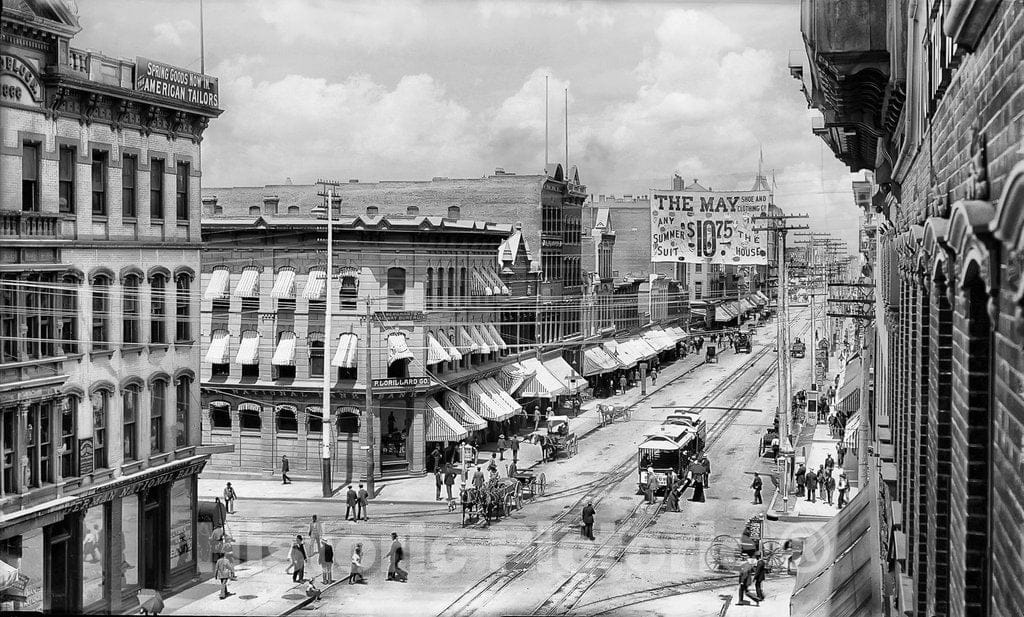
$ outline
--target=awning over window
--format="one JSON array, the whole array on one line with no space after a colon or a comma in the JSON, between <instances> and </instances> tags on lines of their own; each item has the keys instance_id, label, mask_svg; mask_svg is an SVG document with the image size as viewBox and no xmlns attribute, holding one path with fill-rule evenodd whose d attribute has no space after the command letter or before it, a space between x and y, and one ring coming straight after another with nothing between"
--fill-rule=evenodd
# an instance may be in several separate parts
<instances>
[{"instance_id":1,"label":"awning over window","mask_svg":"<svg viewBox=\"0 0 1024 617\"><path fill-rule=\"evenodd\" d=\"M636 357L641 361L653 359L657 356L658 350L653 347L643 338L634 338L629 341L631 348L635 353Z\"/></svg>"},{"instance_id":2,"label":"awning over window","mask_svg":"<svg viewBox=\"0 0 1024 617\"><path fill-rule=\"evenodd\" d=\"M508 349L508 345L504 340L497 329L493 324L488 323L483 325L482 328L486 330L487 333L497 346L502 350Z\"/></svg>"},{"instance_id":3,"label":"awning over window","mask_svg":"<svg viewBox=\"0 0 1024 617\"><path fill-rule=\"evenodd\" d=\"M843 444L848 448L853 449L857 447L859 429L861 422L861 417L860 413L857 413L848 419L843 436Z\"/></svg>"},{"instance_id":4,"label":"awning over window","mask_svg":"<svg viewBox=\"0 0 1024 617\"><path fill-rule=\"evenodd\" d=\"M738 314L737 309L739 308L731 306L735 303L729 302L724 302L715 306L715 322L727 322L737 318Z\"/></svg>"},{"instance_id":5,"label":"awning over window","mask_svg":"<svg viewBox=\"0 0 1024 617\"><path fill-rule=\"evenodd\" d=\"M296 337L294 332L281 332L272 360L272 365L279 366L294 366Z\"/></svg>"},{"instance_id":6,"label":"awning over window","mask_svg":"<svg viewBox=\"0 0 1024 617\"><path fill-rule=\"evenodd\" d=\"M471 334L471 327L460 326L459 330L460 350L464 353L481 353L481 342Z\"/></svg>"},{"instance_id":7,"label":"awning over window","mask_svg":"<svg viewBox=\"0 0 1024 617\"><path fill-rule=\"evenodd\" d=\"M502 387L494 378L489 377L479 381L492 396L496 400L500 401L513 415L524 415L525 412L520 404L506 391Z\"/></svg>"},{"instance_id":8,"label":"awning over window","mask_svg":"<svg viewBox=\"0 0 1024 617\"><path fill-rule=\"evenodd\" d=\"M626 340L620 343L612 341L608 341L602 345L608 354L619 362L622 368L631 368L636 365L639 359Z\"/></svg>"},{"instance_id":9,"label":"awning over window","mask_svg":"<svg viewBox=\"0 0 1024 617\"><path fill-rule=\"evenodd\" d=\"M643 333L643 339L658 353L674 348L675 343L666 336L663 330L658 330L649 330Z\"/></svg>"},{"instance_id":10,"label":"awning over window","mask_svg":"<svg viewBox=\"0 0 1024 617\"><path fill-rule=\"evenodd\" d=\"M463 356L461 352L453 342L446 332L442 330L437 330L436 334L439 341L444 347L452 361L461 361Z\"/></svg>"},{"instance_id":11,"label":"awning over window","mask_svg":"<svg viewBox=\"0 0 1024 617\"><path fill-rule=\"evenodd\" d=\"M516 363L502 367L496 378L499 383L507 393L514 393L523 383L526 379L532 375L527 373L525 369L520 364Z\"/></svg>"},{"instance_id":12,"label":"awning over window","mask_svg":"<svg viewBox=\"0 0 1024 617\"><path fill-rule=\"evenodd\" d=\"M499 273L495 268L491 268L490 270L492 273L496 283L499 286L501 295L510 295L510 291L508 287L503 282Z\"/></svg>"},{"instance_id":13,"label":"awning over window","mask_svg":"<svg viewBox=\"0 0 1024 617\"><path fill-rule=\"evenodd\" d=\"M482 296L480 295L490 296L494 294L491 286L483 275L478 269L474 268L472 271L472 281L470 287L471 295Z\"/></svg>"},{"instance_id":14,"label":"awning over window","mask_svg":"<svg viewBox=\"0 0 1024 617\"><path fill-rule=\"evenodd\" d=\"M512 415L512 411L504 406L499 400L495 400L487 390L478 382L474 382L469 385L469 396L470 404L478 414L486 420L498 422L505 420Z\"/></svg>"},{"instance_id":15,"label":"awning over window","mask_svg":"<svg viewBox=\"0 0 1024 617\"><path fill-rule=\"evenodd\" d=\"M277 273L274 285L271 294L271 298L290 298L294 296L294 290L295 270L291 268L283 268Z\"/></svg>"},{"instance_id":16,"label":"awning over window","mask_svg":"<svg viewBox=\"0 0 1024 617\"><path fill-rule=\"evenodd\" d=\"M798 567L795 587L790 601L791 617L852 617L864 615L877 615L882 613L878 496L878 491L865 489L857 493L844 508L804 541L803 556L800 562L806 567Z\"/></svg>"},{"instance_id":17,"label":"awning over window","mask_svg":"<svg viewBox=\"0 0 1024 617\"><path fill-rule=\"evenodd\" d=\"M236 358L236 363L243 365L254 365L259 363L258 359L260 335L257 331L249 331L242 332L241 340Z\"/></svg>"},{"instance_id":18,"label":"awning over window","mask_svg":"<svg viewBox=\"0 0 1024 617\"><path fill-rule=\"evenodd\" d=\"M670 328L669 327L668 331L673 340L678 343L680 341L684 340L688 335L683 329L679 327L674 326Z\"/></svg>"},{"instance_id":19,"label":"awning over window","mask_svg":"<svg viewBox=\"0 0 1024 617\"><path fill-rule=\"evenodd\" d=\"M212 333L210 345L205 358L206 362L214 364L225 364L229 362L229 342L230 338L227 330L217 330Z\"/></svg>"},{"instance_id":20,"label":"awning over window","mask_svg":"<svg viewBox=\"0 0 1024 617\"><path fill-rule=\"evenodd\" d=\"M484 430L487 425L485 420L477 414L461 396L453 392L446 392L443 397L446 409L454 417L469 431Z\"/></svg>"},{"instance_id":21,"label":"awning over window","mask_svg":"<svg viewBox=\"0 0 1024 617\"><path fill-rule=\"evenodd\" d=\"M836 399L839 409L845 411L853 411L859 408L862 373L862 361L860 356L855 356L846 365L845 370L844 383L840 389Z\"/></svg>"},{"instance_id":22,"label":"awning over window","mask_svg":"<svg viewBox=\"0 0 1024 617\"><path fill-rule=\"evenodd\" d=\"M516 395L521 398L552 398L566 393L567 389L537 358L526 358L520 363L527 373L533 373L524 382Z\"/></svg>"},{"instance_id":23,"label":"awning over window","mask_svg":"<svg viewBox=\"0 0 1024 617\"><path fill-rule=\"evenodd\" d=\"M468 431L455 419L432 397L427 397L425 401L426 408L425 419L425 441L430 442L457 442L467 436Z\"/></svg>"},{"instance_id":24,"label":"awning over window","mask_svg":"<svg viewBox=\"0 0 1024 617\"><path fill-rule=\"evenodd\" d=\"M451 361L451 357L448 353L444 345L431 333L427 333L427 364L432 365Z\"/></svg>"},{"instance_id":25,"label":"awning over window","mask_svg":"<svg viewBox=\"0 0 1024 617\"><path fill-rule=\"evenodd\" d=\"M577 393L586 388L588 384L585 379L577 372L559 355L543 362L544 366L566 387L568 393L573 394Z\"/></svg>"},{"instance_id":26,"label":"awning over window","mask_svg":"<svg viewBox=\"0 0 1024 617\"><path fill-rule=\"evenodd\" d=\"M355 368L358 364L358 336L354 333L349 332L339 335L338 346L331 363L332 366L340 368Z\"/></svg>"},{"instance_id":27,"label":"awning over window","mask_svg":"<svg viewBox=\"0 0 1024 617\"><path fill-rule=\"evenodd\" d=\"M471 325L468 328L473 341L474 341L476 348L473 352L478 353L486 354L497 350L491 349L492 342L490 342L488 337L485 336L477 325Z\"/></svg>"},{"instance_id":28,"label":"awning over window","mask_svg":"<svg viewBox=\"0 0 1024 617\"><path fill-rule=\"evenodd\" d=\"M236 297L255 297L259 295L258 289L259 275L259 270L251 267L243 269L233 295Z\"/></svg>"},{"instance_id":29,"label":"awning over window","mask_svg":"<svg viewBox=\"0 0 1024 617\"><path fill-rule=\"evenodd\" d=\"M388 362L389 366L395 362L401 360L409 359L410 361L414 357L407 344L405 333L392 333L387 336L388 352Z\"/></svg>"},{"instance_id":30,"label":"awning over window","mask_svg":"<svg viewBox=\"0 0 1024 617\"><path fill-rule=\"evenodd\" d=\"M508 295L510 290L502 283L500 276L494 268L486 267L481 270L482 277L489 285L493 295Z\"/></svg>"},{"instance_id":31,"label":"awning over window","mask_svg":"<svg viewBox=\"0 0 1024 617\"><path fill-rule=\"evenodd\" d=\"M311 270L308 274L302 294L304 299L321 299L324 295L326 287L326 271L322 270Z\"/></svg>"},{"instance_id":32,"label":"awning over window","mask_svg":"<svg viewBox=\"0 0 1024 617\"><path fill-rule=\"evenodd\" d=\"M584 351L584 357L583 376L589 376L607 373L616 370L620 366L618 362L610 357L601 347L592 347Z\"/></svg>"},{"instance_id":33,"label":"awning over window","mask_svg":"<svg viewBox=\"0 0 1024 617\"><path fill-rule=\"evenodd\" d=\"M762 291L756 291L753 296L755 303L761 306L765 306L769 303L769 299Z\"/></svg>"},{"instance_id":34,"label":"awning over window","mask_svg":"<svg viewBox=\"0 0 1024 617\"><path fill-rule=\"evenodd\" d=\"M745 313L755 309L756 307L749 299L745 298L741 298L739 302L740 308L743 313Z\"/></svg>"},{"instance_id":35,"label":"awning over window","mask_svg":"<svg viewBox=\"0 0 1024 617\"><path fill-rule=\"evenodd\" d=\"M228 295L228 286L230 275L229 270L221 268L212 271L207 288L204 295L205 300L213 300L226 298Z\"/></svg>"}]
</instances>

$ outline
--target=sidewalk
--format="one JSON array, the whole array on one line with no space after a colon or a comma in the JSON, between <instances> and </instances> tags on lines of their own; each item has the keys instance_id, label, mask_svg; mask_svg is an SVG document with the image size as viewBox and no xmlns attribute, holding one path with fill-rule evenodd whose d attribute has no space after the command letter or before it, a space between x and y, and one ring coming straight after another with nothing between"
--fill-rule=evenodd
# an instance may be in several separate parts
<instances>
[{"instance_id":1,"label":"sidewalk","mask_svg":"<svg viewBox=\"0 0 1024 617\"><path fill-rule=\"evenodd\" d=\"M662 389L673 380L703 364L703 354L690 354L685 357L663 366L659 373L657 385L648 384L646 395L642 395L639 385L629 389L624 393L605 398L591 400L582 405L580 413L569 421L569 430L582 439L601 426L601 418L597 409L599 404L632 406ZM285 485L276 479L256 480L230 479L238 495L236 509L245 511L247 502L260 501L322 501L321 484L317 481L295 481ZM431 473L420 477L375 481L376 496L370 504L370 510L375 505L412 505L435 504L439 509L448 507L436 500L434 479ZM534 468L541 464L541 448L524 441L520 446L517 467L521 470ZM200 476L198 483L198 496L202 499L221 497L227 480L222 478L204 478ZM344 503L347 485L335 486L334 499ZM490 444L491 450L480 450L480 464L487 465L494 445ZM500 463L500 472L507 472L507 466L511 461L511 452L506 452L504 461Z\"/></svg>"}]
</instances>

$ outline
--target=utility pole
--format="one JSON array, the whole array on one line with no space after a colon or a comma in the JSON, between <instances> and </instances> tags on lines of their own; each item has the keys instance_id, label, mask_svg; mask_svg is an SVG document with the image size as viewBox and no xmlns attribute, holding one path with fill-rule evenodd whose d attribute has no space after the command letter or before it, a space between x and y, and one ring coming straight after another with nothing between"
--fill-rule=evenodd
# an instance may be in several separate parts
<instances>
[{"instance_id":1,"label":"utility pole","mask_svg":"<svg viewBox=\"0 0 1024 617\"><path fill-rule=\"evenodd\" d=\"M367 432L367 448L366 452L367 472L367 489L370 499L375 498L375 427L373 405L371 337L372 333L371 324L373 316L371 304L371 298L367 295L366 304L366 325L365 366L366 380L364 410L364 422Z\"/></svg>"},{"instance_id":2,"label":"utility pole","mask_svg":"<svg viewBox=\"0 0 1024 617\"><path fill-rule=\"evenodd\" d=\"M809 253L808 265L813 278L812 292L810 296L811 324L812 337L811 354L812 376L810 388L812 392L818 391L817 350L818 336L816 306L816 288L818 284L817 277L819 267L815 246L821 243L818 239L830 238L830 234L817 232L797 232L795 236L802 236L811 238L807 244Z\"/></svg>"},{"instance_id":3,"label":"utility pole","mask_svg":"<svg viewBox=\"0 0 1024 617\"><path fill-rule=\"evenodd\" d=\"M782 515L787 513L790 488L790 478L795 457L793 434L791 423L791 385L789 349L788 281L786 261L786 233L791 230L808 229L807 225L786 225L788 219L808 218L808 215L760 215L752 218L768 221L768 226L761 228L755 228L751 231L766 231L773 232L779 246L778 257L778 274L779 280L777 293L779 305L777 344L778 350L778 368L779 390L778 412L781 449L784 459L784 465L780 475L780 484L783 501Z\"/></svg>"},{"instance_id":4,"label":"utility pole","mask_svg":"<svg viewBox=\"0 0 1024 617\"><path fill-rule=\"evenodd\" d=\"M329 365L331 357L330 352L332 339L331 328L333 317L333 290L332 283L334 275L333 268L333 220L334 190L340 182L319 179L316 183L325 188L318 193L325 198L327 231L326 242L326 293L324 339L324 359L322 386L322 444L321 448L322 464L321 472L322 480L322 496L329 499L333 494L332 464L333 424L331 405L331 386Z\"/></svg>"}]
</instances>

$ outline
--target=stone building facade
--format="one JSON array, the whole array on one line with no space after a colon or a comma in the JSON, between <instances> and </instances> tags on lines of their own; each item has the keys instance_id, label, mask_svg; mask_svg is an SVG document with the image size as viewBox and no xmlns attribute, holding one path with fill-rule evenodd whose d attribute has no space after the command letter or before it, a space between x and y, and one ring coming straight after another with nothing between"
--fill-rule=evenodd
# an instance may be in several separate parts
<instances>
[{"instance_id":1,"label":"stone building facade","mask_svg":"<svg viewBox=\"0 0 1024 617\"><path fill-rule=\"evenodd\" d=\"M823 113L814 130L852 170L873 170L871 206L877 214L877 261L874 265L876 308L867 350L874 355L873 405L863 406L863 426L870 426L868 445L880 464L880 476L866 479L888 496L884 518L893 521L880 540L891 549L877 567L888 578L889 614L997 617L1024 615L1024 587L1020 529L1024 526L1024 386L1024 240L1024 13L1017 2L986 0L881 2L849 3L816 1L803 4L803 30L811 66L794 68L812 105Z\"/></svg>"}]
</instances>

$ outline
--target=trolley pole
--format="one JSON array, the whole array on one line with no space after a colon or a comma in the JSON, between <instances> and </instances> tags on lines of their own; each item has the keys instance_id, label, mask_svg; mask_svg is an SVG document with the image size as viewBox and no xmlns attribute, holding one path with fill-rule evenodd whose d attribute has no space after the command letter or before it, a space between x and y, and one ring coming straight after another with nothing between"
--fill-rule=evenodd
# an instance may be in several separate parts
<instances>
[{"instance_id":1,"label":"trolley pole","mask_svg":"<svg viewBox=\"0 0 1024 617\"><path fill-rule=\"evenodd\" d=\"M318 193L325 198L327 231L326 242L326 272L325 282L326 292L324 338L324 361L322 387L322 442L321 449L322 465L321 469L322 483L322 496L327 499L333 495L332 460L333 424L331 408L331 389L330 372L328 368L331 356L330 351L332 339L331 328L333 316L332 308L333 292L332 288L333 272L333 222L334 188L341 184L335 181L318 180L318 184L324 186L327 190Z\"/></svg>"}]
</instances>

